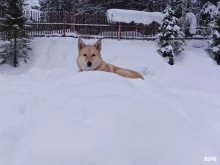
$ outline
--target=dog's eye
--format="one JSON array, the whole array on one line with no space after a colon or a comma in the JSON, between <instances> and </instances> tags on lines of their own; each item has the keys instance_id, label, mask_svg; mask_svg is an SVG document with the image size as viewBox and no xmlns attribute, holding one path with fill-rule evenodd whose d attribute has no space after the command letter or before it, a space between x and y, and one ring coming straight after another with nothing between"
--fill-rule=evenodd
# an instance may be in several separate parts
<instances>
[{"instance_id":1,"label":"dog's eye","mask_svg":"<svg viewBox=\"0 0 220 165\"><path fill-rule=\"evenodd\" d=\"M96 55L94 54L91 56L94 57Z\"/></svg>"},{"instance_id":2,"label":"dog's eye","mask_svg":"<svg viewBox=\"0 0 220 165\"><path fill-rule=\"evenodd\" d=\"M88 55L84 54L85 57Z\"/></svg>"}]
</instances>

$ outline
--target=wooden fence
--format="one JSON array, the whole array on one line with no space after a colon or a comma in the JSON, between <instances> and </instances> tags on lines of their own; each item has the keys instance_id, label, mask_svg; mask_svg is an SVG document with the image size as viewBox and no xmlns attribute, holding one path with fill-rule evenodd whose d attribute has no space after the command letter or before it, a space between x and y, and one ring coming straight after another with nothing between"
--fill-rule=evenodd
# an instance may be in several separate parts
<instances>
[{"instance_id":1,"label":"wooden fence","mask_svg":"<svg viewBox=\"0 0 220 165\"><path fill-rule=\"evenodd\" d=\"M34 23L67 23L86 24L108 24L106 15L105 13L101 13L87 14L86 13L80 14L76 14L72 12L56 12L50 11L52 12L31 11L24 11L24 13L27 18L28 19Z\"/></svg>"},{"instance_id":2,"label":"wooden fence","mask_svg":"<svg viewBox=\"0 0 220 165\"><path fill-rule=\"evenodd\" d=\"M37 24L32 23L32 30L27 33L31 36L69 36L74 37L95 38L101 38L122 39L150 39L155 38L156 35L158 31L158 26L154 24L148 26L140 25L134 25L112 24L83 24L61 23L56 23L52 24L42 23L35 23Z\"/></svg>"},{"instance_id":3,"label":"wooden fence","mask_svg":"<svg viewBox=\"0 0 220 165\"><path fill-rule=\"evenodd\" d=\"M123 39L133 39L150 40L155 39L159 29L159 23L154 22L149 25L138 24L132 23L128 24L122 23L118 23L112 24L108 23L107 18L105 13L85 14L76 14L69 12L52 12L30 11L23 11L28 20L28 24L31 25L31 30L26 33L31 36L37 37L38 36L69 36L73 37L96 38L100 38ZM202 34L207 35L203 32L208 30L205 26L201 28L198 28L198 34ZM6 36L5 28L0 26L0 31L2 35Z\"/></svg>"},{"instance_id":4,"label":"wooden fence","mask_svg":"<svg viewBox=\"0 0 220 165\"><path fill-rule=\"evenodd\" d=\"M152 24L148 25L129 23L131 24L121 24L117 23L113 24L108 24L107 17L105 13L86 14L76 14L69 12L40 12L26 11L25 14L28 19L29 19L29 23L32 27L30 32L27 33L31 36L66 36L77 37L96 38L129 39L150 39L154 38L158 31L159 24L153 22Z\"/></svg>"}]
</instances>

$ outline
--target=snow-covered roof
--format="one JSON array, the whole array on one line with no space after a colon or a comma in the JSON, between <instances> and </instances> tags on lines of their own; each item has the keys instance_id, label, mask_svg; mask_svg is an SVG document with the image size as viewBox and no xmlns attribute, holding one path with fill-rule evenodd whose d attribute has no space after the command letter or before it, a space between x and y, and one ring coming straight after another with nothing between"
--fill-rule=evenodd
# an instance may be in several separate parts
<instances>
[{"instance_id":1,"label":"snow-covered roof","mask_svg":"<svg viewBox=\"0 0 220 165\"><path fill-rule=\"evenodd\" d=\"M134 21L134 23L140 24L144 24L146 25L150 24L155 21L156 22L160 24L161 24L164 17L164 14L160 12L148 12L140 11L130 10L114 9L111 9L107 10L107 19L109 23L121 22L122 23L130 23Z\"/></svg>"}]
</instances>

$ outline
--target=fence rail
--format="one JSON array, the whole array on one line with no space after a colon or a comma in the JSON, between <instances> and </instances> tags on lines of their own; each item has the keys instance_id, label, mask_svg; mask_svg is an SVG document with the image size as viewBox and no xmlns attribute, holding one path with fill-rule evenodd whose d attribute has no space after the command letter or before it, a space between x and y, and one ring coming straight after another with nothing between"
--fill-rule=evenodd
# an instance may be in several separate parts
<instances>
[{"instance_id":1,"label":"fence rail","mask_svg":"<svg viewBox=\"0 0 220 165\"><path fill-rule=\"evenodd\" d=\"M103 24L85 24L63 23L48 23L50 24L44 23L34 23L29 25L33 26L32 27L30 32L27 33L31 36L69 36L76 37L97 38L102 38L123 39L149 39L155 37L157 33L158 29L158 27L152 26L132 26L130 25L112 24L107 25Z\"/></svg>"},{"instance_id":2,"label":"fence rail","mask_svg":"<svg viewBox=\"0 0 220 165\"><path fill-rule=\"evenodd\" d=\"M31 30L26 33L31 36L65 36L91 38L99 38L124 39L134 39L151 40L155 39L159 29L159 24L153 22L152 24L148 25L130 23L130 24L121 23L117 23L113 24L108 23L107 18L105 13L98 13L87 15L89 14L75 14L71 12L52 12L30 11L23 11L29 21L28 20L28 24L31 25ZM202 36L207 38L208 35L210 35L210 28L204 26L197 28L198 34L202 35ZM0 26L0 35L6 37L7 35L6 31L4 27Z\"/></svg>"}]
</instances>

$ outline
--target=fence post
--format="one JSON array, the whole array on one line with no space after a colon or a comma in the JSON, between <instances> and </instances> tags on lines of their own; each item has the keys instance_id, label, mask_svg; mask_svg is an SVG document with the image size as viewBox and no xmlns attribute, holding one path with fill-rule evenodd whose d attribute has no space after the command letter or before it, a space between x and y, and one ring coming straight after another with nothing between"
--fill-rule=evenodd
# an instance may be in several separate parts
<instances>
[{"instance_id":1,"label":"fence post","mask_svg":"<svg viewBox=\"0 0 220 165\"><path fill-rule=\"evenodd\" d=\"M65 21L63 24L63 37L66 37L66 30Z\"/></svg>"},{"instance_id":2,"label":"fence post","mask_svg":"<svg viewBox=\"0 0 220 165\"><path fill-rule=\"evenodd\" d=\"M121 24L119 23L118 38L119 42L121 39Z\"/></svg>"},{"instance_id":3,"label":"fence post","mask_svg":"<svg viewBox=\"0 0 220 165\"><path fill-rule=\"evenodd\" d=\"M64 12L64 17L63 30L63 37L66 37L66 24L65 26L66 18L66 12Z\"/></svg>"},{"instance_id":4,"label":"fence post","mask_svg":"<svg viewBox=\"0 0 220 165\"><path fill-rule=\"evenodd\" d=\"M15 28L14 33L14 49L13 62L13 67L17 67L17 31Z\"/></svg>"}]
</instances>

